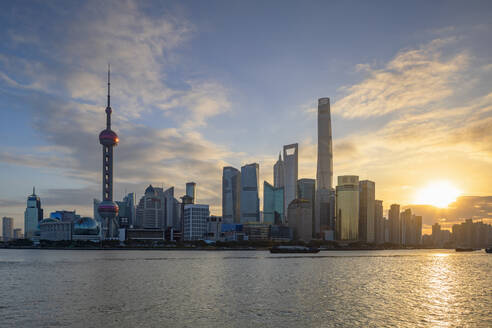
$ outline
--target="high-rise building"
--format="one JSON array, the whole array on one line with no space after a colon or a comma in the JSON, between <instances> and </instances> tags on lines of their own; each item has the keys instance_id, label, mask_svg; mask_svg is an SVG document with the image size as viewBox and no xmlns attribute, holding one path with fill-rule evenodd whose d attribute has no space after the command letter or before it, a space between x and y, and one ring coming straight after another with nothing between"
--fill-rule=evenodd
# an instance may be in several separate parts
<instances>
[{"instance_id":1,"label":"high-rise building","mask_svg":"<svg viewBox=\"0 0 492 328\"><path fill-rule=\"evenodd\" d=\"M196 203L196 183L194 182L189 182L187 183L186 184L186 195L192 198L193 199L193 203Z\"/></svg>"},{"instance_id":2,"label":"high-rise building","mask_svg":"<svg viewBox=\"0 0 492 328\"><path fill-rule=\"evenodd\" d=\"M284 163L282 159L281 155L279 152L279 157L277 162L274 165L274 175L273 173L274 179L274 186L275 188L279 188L284 187Z\"/></svg>"},{"instance_id":3,"label":"high-rise building","mask_svg":"<svg viewBox=\"0 0 492 328\"><path fill-rule=\"evenodd\" d=\"M312 230L312 204L310 200L298 198L294 200L289 204L288 211L287 219L288 223L288 227L293 228L293 236L295 240L302 240L308 243L312 238L313 233Z\"/></svg>"},{"instance_id":4,"label":"high-rise building","mask_svg":"<svg viewBox=\"0 0 492 328\"><path fill-rule=\"evenodd\" d=\"M318 129L317 127L318 135L317 168L316 183L315 218L315 234L319 234L323 231L333 231L335 228L335 192L333 188L333 163L332 140L331 118L330 107L330 98L320 98L318 101Z\"/></svg>"},{"instance_id":5,"label":"high-rise building","mask_svg":"<svg viewBox=\"0 0 492 328\"><path fill-rule=\"evenodd\" d=\"M43 218L43 210L41 207L41 202L39 197L35 193L35 189L33 186L33 191L32 195L28 196L27 202L27 206L25 211L24 220L24 230L26 239L31 239L36 231L38 224Z\"/></svg>"},{"instance_id":6,"label":"high-rise building","mask_svg":"<svg viewBox=\"0 0 492 328\"><path fill-rule=\"evenodd\" d=\"M205 239L207 232L207 224L210 214L208 205L194 204L188 204L184 206L184 223L183 236L184 240L201 240Z\"/></svg>"},{"instance_id":7,"label":"high-rise building","mask_svg":"<svg viewBox=\"0 0 492 328\"><path fill-rule=\"evenodd\" d=\"M378 244L383 244L385 241L385 221L383 215L383 201L381 200L375 200L374 217L375 242Z\"/></svg>"},{"instance_id":8,"label":"high-rise building","mask_svg":"<svg viewBox=\"0 0 492 328\"><path fill-rule=\"evenodd\" d=\"M263 223L270 224L281 224L283 220L284 214L284 188L282 187L277 188L273 186L266 181L264 181L264 185L263 190L264 194L263 209Z\"/></svg>"},{"instance_id":9,"label":"high-rise building","mask_svg":"<svg viewBox=\"0 0 492 328\"><path fill-rule=\"evenodd\" d=\"M223 168L222 185L222 216L223 222L228 223L240 223L240 203L241 181L241 176L240 171L233 167L228 166Z\"/></svg>"},{"instance_id":10,"label":"high-rise building","mask_svg":"<svg viewBox=\"0 0 492 328\"><path fill-rule=\"evenodd\" d=\"M119 212L117 218L118 223L120 227L124 227L126 228L133 227L134 223L136 219L135 193L129 193L124 197L122 201L116 201L119 208Z\"/></svg>"},{"instance_id":11,"label":"high-rise building","mask_svg":"<svg viewBox=\"0 0 492 328\"><path fill-rule=\"evenodd\" d=\"M314 237L315 225L315 194L316 186L315 188L316 183L315 179L302 178L298 180L297 185L297 191L298 199L303 199L307 200L311 203L312 215L312 226L311 230Z\"/></svg>"},{"instance_id":12,"label":"high-rise building","mask_svg":"<svg viewBox=\"0 0 492 328\"><path fill-rule=\"evenodd\" d=\"M260 220L259 199L258 195L259 177L259 164L255 163L241 166L241 183L240 206L240 219L241 223L254 222L259 222Z\"/></svg>"},{"instance_id":13,"label":"high-rise building","mask_svg":"<svg viewBox=\"0 0 492 328\"><path fill-rule=\"evenodd\" d=\"M347 176L338 176L338 184L336 188L336 208L337 218L336 222L337 228L337 238L340 240L355 241L359 239L359 180L358 176L345 175Z\"/></svg>"},{"instance_id":14,"label":"high-rise building","mask_svg":"<svg viewBox=\"0 0 492 328\"><path fill-rule=\"evenodd\" d=\"M151 184L146 188L144 196L140 200L136 210L136 221L134 226L137 228L152 229L164 229L168 227L166 206L166 198L162 188L154 188Z\"/></svg>"},{"instance_id":15,"label":"high-rise building","mask_svg":"<svg viewBox=\"0 0 492 328\"><path fill-rule=\"evenodd\" d=\"M297 191L298 169L298 143L293 143L295 144L285 145L283 148L284 175L284 213L287 214L288 204L289 206L290 202L297 198ZM285 223L285 217L284 220Z\"/></svg>"},{"instance_id":16,"label":"high-rise building","mask_svg":"<svg viewBox=\"0 0 492 328\"><path fill-rule=\"evenodd\" d=\"M2 240L5 241L9 241L13 239L14 238L13 231L13 226L14 222L13 218L9 217L3 217L2 222Z\"/></svg>"},{"instance_id":17,"label":"high-rise building","mask_svg":"<svg viewBox=\"0 0 492 328\"><path fill-rule=\"evenodd\" d=\"M367 180L363 180L359 182L359 188L360 192L359 199L359 240L371 243L375 242L374 220L375 210L375 182Z\"/></svg>"},{"instance_id":18,"label":"high-rise building","mask_svg":"<svg viewBox=\"0 0 492 328\"><path fill-rule=\"evenodd\" d=\"M411 245L412 243L411 239L412 231L412 216L411 209L407 208L409 209L406 209L400 213L400 244L403 245Z\"/></svg>"},{"instance_id":19,"label":"high-rise building","mask_svg":"<svg viewBox=\"0 0 492 328\"><path fill-rule=\"evenodd\" d=\"M416 245L421 245L422 243L422 216L418 216L414 215L415 234L415 239L413 244Z\"/></svg>"},{"instance_id":20,"label":"high-rise building","mask_svg":"<svg viewBox=\"0 0 492 328\"><path fill-rule=\"evenodd\" d=\"M117 135L111 128L111 117L112 109L110 105L110 72L108 66L108 85L107 106L105 110L106 114L106 129L99 134L99 140L103 150L102 189L103 201L99 204L98 211L103 221L103 234L104 238L112 239L118 237L118 223L116 219L118 214L119 207L113 200L113 148L118 144L119 140Z\"/></svg>"},{"instance_id":21,"label":"high-rise building","mask_svg":"<svg viewBox=\"0 0 492 328\"><path fill-rule=\"evenodd\" d=\"M389 211L388 215L389 223L389 241L390 243L399 245L400 243L400 205L398 204L392 204Z\"/></svg>"}]
</instances>

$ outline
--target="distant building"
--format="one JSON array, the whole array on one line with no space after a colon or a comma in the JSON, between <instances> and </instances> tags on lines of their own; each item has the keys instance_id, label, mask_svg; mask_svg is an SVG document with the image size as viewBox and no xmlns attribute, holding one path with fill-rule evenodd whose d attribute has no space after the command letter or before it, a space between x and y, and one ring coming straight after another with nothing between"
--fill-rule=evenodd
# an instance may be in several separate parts
<instances>
[{"instance_id":1,"label":"distant building","mask_svg":"<svg viewBox=\"0 0 492 328\"><path fill-rule=\"evenodd\" d=\"M134 229L160 229L164 230L167 228L172 227L176 229L180 229L180 206L178 201L174 197L174 186L164 191L163 188L154 187L150 185L146 188L144 196L140 200L136 210L135 221L133 225Z\"/></svg>"},{"instance_id":2,"label":"distant building","mask_svg":"<svg viewBox=\"0 0 492 328\"><path fill-rule=\"evenodd\" d=\"M23 232L22 234L22 230L21 228L17 228L13 230L13 238L16 239L23 239L24 237Z\"/></svg>"},{"instance_id":3,"label":"distant building","mask_svg":"<svg viewBox=\"0 0 492 328\"><path fill-rule=\"evenodd\" d=\"M450 241L451 234L449 230L441 230L441 227L439 223L436 223L432 225L432 234L431 238L433 246L441 248Z\"/></svg>"},{"instance_id":4,"label":"distant building","mask_svg":"<svg viewBox=\"0 0 492 328\"><path fill-rule=\"evenodd\" d=\"M316 184L316 179L311 179L305 178L303 179L299 179L297 183L297 191L298 199L303 199L307 200L311 203L312 213L312 238L315 234L315 206Z\"/></svg>"},{"instance_id":5,"label":"distant building","mask_svg":"<svg viewBox=\"0 0 492 328\"><path fill-rule=\"evenodd\" d=\"M381 200L375 200L374 215L374 224L375 238L375 242L378 244L383 244L385 241L385 220L383 216L383 201Z\"/></svg>"},{"instance_id":6,"label":"distant building","mask_svg":"<svg viewBox=\"0 0 492 328\"><path fill-rule=\"evenodd\" d=\"M260 220L259 199L258 195L259 179L259 164L253 163L241 167L241 178L240 211L241 218L240 216L241 223L254 222L258 222L258 224Z\"/></svg>"},{"instance_id":7,"label":"distant building","mask_svg":"<svg viewBox=\"0 0 492 328\"><path fill-rule=\"evenodd\" d=\"M264 185L263 190L264 194L263 209L263 223L270 224L282 224L284 216L284 188L282 187L277 188L273 186L266 181L264 181Z\"/></svg>"},{"instance_id":8,"label":"distant building","mask_svg":"<svg viewBox=\"0 0 492 328\"><path fill-rule=\"evenodd\" d=\"M270 238L272 241L279 242L286 242L290 241L295 238L294 237L293 229L290 227L283 225L271 225L270 228Z\"/></svg>"},{"instance_id":9,"label":"distant building","mask_svg":"<svg viewBox=\"0 0 492 328\"><path fill-rule=\"evenodd\" d=\"M59 210L50 213L50 218L55 219L62 222L72 222L81 217L79 216L81 215L77 215L75 210L73 211Z\"/></svg>"},{"instance_id":10,"label":"distant building","mask_svg":"<svg viewBox=\"0 0 492 328\"><path fill-rule=\"evenodd\" d=\"M410 245L411 241L412 227L412 216L411 209L407 208L409 209L406 209L400 213L400 244L406 246Z\"/></svg>"},{"instance_id":11,"label":"distant building","mask_svg":"<svg viewBox=\"0 0 492 328\"><path fill-rule=\"evenodd\" d=\"M359 198L359 240L371 243L375 242L374 220L375 210L375 182L367 180L359 181L359 189L360 193Z\"/></svg>"},{"instance_id":12,"label":"distant building","mask_svg":"<svg viewBox=\"0 0 492 328\"><path fill-rule=\"evenodd\" d=\"M136 218L136 204L135 193L129 193L124 197L122 201L116 201L119 208L119 210L117 218L120 228L126 228L131 227L135 224Z\"/></svg>"},{"instance_id":13,"label":"distant building","mask_svg":"<svg viewBox=\"0 0 492 328\"><path fill-rule=\"evenodd\" d=\"M276 188L280 188L284 187L284 163L282 159L281 155L279 152L279 157L277 162L274 165L274 170L273 174L274 180L274 187Z\"/></svg>"},{"instance_id":14,"label":"distant building","mask_svg":"<svg viewBox=\"0 0 492 328\"><path fill-rule=\"evenodd\" d=\"M318 139L317 162L316 185L315 210L315 235L319 235L324 231L331 231L331 235L335 228L335 191L333 188L333 161L332 138L330 100L328 97L318 98L317 129Z\"/></svg>"},{"instance_id":15,"label":"distant building","mask_svg":"<svg viewBox=\"0 0 492 328\"><path fill-rule=\"evenodd\" d=\"M287 222L288 220L288 226L293 229L293 236L295 240L301 240L307 242L313 239L312 238L313 233L312 228L313 214L312 205L311 201L304 199L295 199L289 204L288 211Z\"/></svg>"},{"instance_id":16,"label":"distant building","mask_svg":"<svg viewBox=\"0 0 492 328\"><path fill-rule=\"evenodd\" d=\"M184 223L183 236L184 240L201 240L205 239L207 232L207 223L209 219L210 214L209 209L209 205L193 204L184 205Z\"/></svg>"},{"instance_id":17,"label":"distant building","mask_svg":"<svg viewBox=\"0 0 492 328\"><path fill-rule=\"evenodd\" d=\"M400 205L396 204L392 204L388 213L389 225L389 242L393 244L398 245L401 243L400 236Z\"/></svg>"},{"instance_id":18,"label":"distant building","mask_svg":"<svg viewBox=\"0 0 492 328\"><path fill-rule=\"evenodd\" d=\"M38 224L43 218L43 209L41 208L41 204L40 197L35 194L35 189L33 186L33 193L28 197L27 202L27 207L25 211L24 220L24 226L25 238L30 239L32 238L34 234L37 230Z\"/></svg>"},{"instance_id":19,"label":"distant building","mask_svg":"<svg viewBox=\"0 0 492 328\"><path fill-rule=\"evenodd\" d=\"M214 241L220 240L221 236L221 231L222 217L220 216L216 216L210 215L207 220L207 229L206 234L204 239Z\"/></svg>"},{"instance_id":20,"label":"distant building","mask_svg":"<svg viewBox=\"0 0 492 328\"><path fill-rule=\"evenodd\" d=\"M196 183L194 182L189 182L187 183L186 184L186 195L192 198L194 204L197 203L196 194Z\"/></svg>"},{"instance_id":21,"label":"distant building","mask_svg":"<svg viewBox=\"0 0 492 328\"><path fill-rule=\"evenodd\" d=\"M2 222L2 240L5 241L9 241L13 239L14 239L14 232L13 234L14 229L13 228L14 222L13 218L9 217L3 217Z\"/></svg>"},{"instance_id":22,"label":"distant building","mask_svg":"<svg viewBox=\"0 0 492 328\"><path fill-rule=\"evenodd\" d=\"M488 224L481 222L473 222L472 219L468 219L461 223L453 225L452 230L452 238L456 247L483 248L490 247L492 244L492 226Z\"/></svg>"},{"instance_id":23,"label":"distant building","mask_svg":"<svg viewBox=\"0 0 492 328\"><path fill-rule=\"evenodd\" d=\"M287 214L287 210L290 202L297 198L297 191L298 169L298 143L293 144L283 146L284 177L284 214Z\"/></svg>"},{"instance_id":24,"label":"distant building","mask_svg":"<svg viewBox=\"0 0 492 328\"><path fill-rule=\"evenodd\" d=\"M241 182L241 175L240 171L233 167L223 167L222 184L222 217L224 223L240 223L240 204Z\"/></svg>"},{"instance_id":25,"label":"distant building","mask_svg":"<svg viewBox=\"0 0 492 328\"><path fill-rule=\"evenodd\" d=\"M64 222L54 218L47 218L42 220L39 224L39 240L58 241L72 240L72 222Z\"/></svg>"},{"instance_id":26,"label":"distant building","mask_svg":"<svg viewBox=\"0 0 492 328\"><path fill-rule=\"evenodd\" d=\"M344 241L357 241L359 238L359 181L358 176L345 175L347 176L338 176L338 184L336 188L336 209L337 239Z\"/></svg>"},{"instance_id":27,"label":"distant building","mask_svg":"<svg viewBox=\"0 0 492 328\"><path fill-rule=\"evenodd\" d=\"M243 224L243 231L245 235L246 235L248 240L253 241L265 241L270 239L270 225L266 224L251 222L249 223Z\"/></svg>"},{"instance_id":28,"label":"distant building","mask_svg":"<svg viewBox=\"0 0 492 328\"><path fill-rule=\"evenodd\" d=\"M237 241L244 240L243 224L229 223L222 223L221 226L221 233L220 240L228 242L229 241Z\"/></svg>"}]
</instances>

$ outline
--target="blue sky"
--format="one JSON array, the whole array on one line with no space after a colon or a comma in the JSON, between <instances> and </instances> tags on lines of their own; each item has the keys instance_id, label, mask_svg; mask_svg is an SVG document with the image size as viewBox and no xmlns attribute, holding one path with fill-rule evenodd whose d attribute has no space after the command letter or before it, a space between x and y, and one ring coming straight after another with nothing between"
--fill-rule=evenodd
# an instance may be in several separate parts
<instances>
[{"instance_id":1,"label":"blue sky","mask_svg":"<svg viewBox=\"0 0 492 328\"><path fill-rule=\"evenodd\" d=\"M410 205L419 189L431 180L449 180L467 195L490 195L492 176L492 32L490 1L184 1L177 2L127 1L2 1L0 5L0 136L0 216L13 216L21 227L25 198L35 184L47 211L75 208L83 214L92 214L92 198L100 196L100 147L96 136L104 127L106 64L111 62L113 122L122 142L116 150L115 195L120 199L126 190L141 194L148 183L176 187L179 195L187 181L197 181L199 201L211 204L213 213L220 214L221 167L225 165L239 166L251 162L260 162L261 179L271 180L273 164L283 144L300 143L300 177L315 177L316 125L315 106L317 98L328 96L332 100L335 175L354 174L376 181L377 197L384 200L386 208L392 201Z\"/></svg>"}]
</instances>

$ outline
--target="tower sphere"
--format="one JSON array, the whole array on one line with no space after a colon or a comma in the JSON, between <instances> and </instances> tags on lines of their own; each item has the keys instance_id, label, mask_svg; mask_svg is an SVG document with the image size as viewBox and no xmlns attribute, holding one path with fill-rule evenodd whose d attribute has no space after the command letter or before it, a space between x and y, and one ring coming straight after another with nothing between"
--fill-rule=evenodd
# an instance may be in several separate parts
<instances>
[{"instance_id":1,"label":"tower sphere","mask_svg":"<svg viewBox=\"0 0 492 328\"><path fill-rule=\"evenodd\" d=\"M107 146L114 146L118 144L119 140L117 134L113 131L109 129L108 129L101 131L101 132L99 136L100 144Z\"/></svg>"},{"instance_id":2,"label":"tower sphere","mask_svg":"<svg viewBox=\"0 0 492 328\"><path fill-rule=\"evenodd\" d=\"M119 211L118 205L114 202L109 200L104 200L106 201L101 202L98 207L98 212L102 218L115 218L117 215Z\"/></svg>"}]
</instances>

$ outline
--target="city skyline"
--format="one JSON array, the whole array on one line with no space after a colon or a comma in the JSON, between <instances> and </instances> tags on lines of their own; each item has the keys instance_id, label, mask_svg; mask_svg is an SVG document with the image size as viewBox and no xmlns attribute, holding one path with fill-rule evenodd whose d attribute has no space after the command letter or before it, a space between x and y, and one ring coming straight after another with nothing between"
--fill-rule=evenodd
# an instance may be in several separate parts
<instances>
[{"instance_id":1,"label":"city skyline","mask_svg":"<svg viewBox=\"0 0 492 328\"><path fill-rule=\"evenodd\" d=\"M76 208L85 215L92 213L92 198L100 196L100 155L95 137L100 127L92 122L102 114L101 101L104 94L102 69L108 60L114 66L118 114L114 124L125 141L118 149L114 200L123 198L127 190L141 194L147 184L175 186L177 195L183 195L186 181L196 181L200 190L200 202L210 204L211 213L221 214L221 175L223 166L239 167L254 162L260 163L258 193L263 195L263 180L273 183L273 167L280 146L299 142L299 178L316 178L316 100L327 95L334 100L332 107L334 177L351 174L376 182L376 199L383 199L384 216L391 203L407 205L418 199L414 194L434 181L447 181L464 195L477 196L491 195L492 191L485 181L491 181L490 127L492 98L481 85L490 80L490 60L484 47L472 42L483 37L484 28L463 19L455 26L446 24L446 20L416 31L416 35L375 53L351 58L341 66L348 72L344 73L332 63L337 79L320 82L324 76L314 74L310 92L300 88L298 97L279 94L300 87L289 83L266 89L267 95L237 83L246 72L233 70L228 75L222 69L204 62L183 73L183 63L196 60L188 49L203 46L197 39L212 32L201 29L203 21L195 21L197 8L190 8L179 16L175 9L161 8L152 16L144 6L130 2L116 5L113 13L102 4L102 12L90 21L108 32L94 37L89 25L82 25L80 33L90 33L88 41L75 34L76 43L70 43L63 31L59 31L61 45L54 48L54 54L67 54L70 59L51 62L51 55L44 53L43 36L28 29L43 20L60 14L53 9L43 9L39 20L14 33L5 28L6 45L2 46L0 84L3 149L0 155L0 176L7 187L0 189L1 215L15 217L15 227L20 227L26 198L32 185L36 185L47 210ZM144 28L147 39L130 38L129 44L119 38L115 30L118 19L135 15L142 20L131 20L119 27L123 35L135 36L135 28ZM118 51L83 52L79 58L75 53L79 47L91 47L103 41ZM9 15L18 7L3 3L6 27L12 23ZM143 47L142 54L125 57L124 53L131 45ZM36 60L20 52L23 45L41 54ZM74 23L79 23L92 11L83 7ZM474 90L458 90L461 81L472 83ZM253 71L258 78L271 79L257 71L263 66L256 62ZM23 132L17 141L9 137L14 130ZM388 88L388 93L378 93L379 87ZM259 100L241 102L256 95ZM414 162L426 169L414 170ZM249 116L248 105L257 117ZM149 60L146 66L140 62L141 58ZM169 64L175 64L176 69L166 69ZM163 18L161 25L154 25L159 18ZM216 33L219 26L208 26ZM424 80L416 81L416 76L424 76ZM402 85L411 85L405 92ZM471 15L473 7L464 12ZM341 60L340 53L333 60Z\"/></svg>"}]
</instances>

